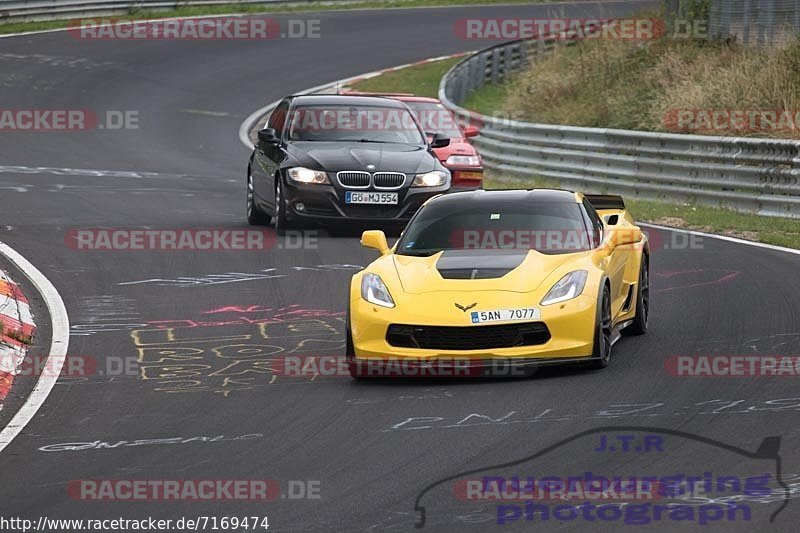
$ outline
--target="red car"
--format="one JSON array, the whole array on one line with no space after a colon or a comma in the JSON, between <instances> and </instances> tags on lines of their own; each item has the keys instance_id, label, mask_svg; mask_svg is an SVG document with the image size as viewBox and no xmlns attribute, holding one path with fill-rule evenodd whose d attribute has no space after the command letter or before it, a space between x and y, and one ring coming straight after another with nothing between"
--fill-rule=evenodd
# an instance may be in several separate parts
<instances>
[{"instance_id":1,"label":"red car","mask_svg":"<svg viewBox=\"0 0 800 533\"><path fill-rule=\"evenodd\" d=\"M352 91L347 91L347 94L358 95L384 96L404 102L417 117L425 132L434 133L440 133L450 137L450 144L445 147L432 149L438 158L452 173L453 186L458 188L471 189L481 188L483 179L483 170L482 161L476 149L467 139L478 135L479 129L475 126L462 127L457 121L455 115L449 110L436 98L416 96L408 93L375 93Z\"/></svg>"}]
</instances>

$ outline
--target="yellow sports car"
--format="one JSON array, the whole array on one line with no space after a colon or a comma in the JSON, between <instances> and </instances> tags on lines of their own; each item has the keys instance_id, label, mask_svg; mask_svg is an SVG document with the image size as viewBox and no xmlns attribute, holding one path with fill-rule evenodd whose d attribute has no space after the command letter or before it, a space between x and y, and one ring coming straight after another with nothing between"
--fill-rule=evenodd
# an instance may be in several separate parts
<instances>
[{"instance_id":1,"label":"yellow sports car","mask_svg":"<svg viewBox=\"0 0 800 533\"><path fill-rule=\"evenodd\" d=\"M645 334L649 308L649 251L647 238L635 224L619 196L582 194L563 190L535 189L461 192L434 197L422 205L393 247L389 247L383 231L364 231L361 244L378 250L382 256L352 277L346 323L346 355L352 377L401 376L440 376L518 374L544 364L586 362L596 369L607 366L612 346L622 333Z\"/></svg>"}]
</instances>

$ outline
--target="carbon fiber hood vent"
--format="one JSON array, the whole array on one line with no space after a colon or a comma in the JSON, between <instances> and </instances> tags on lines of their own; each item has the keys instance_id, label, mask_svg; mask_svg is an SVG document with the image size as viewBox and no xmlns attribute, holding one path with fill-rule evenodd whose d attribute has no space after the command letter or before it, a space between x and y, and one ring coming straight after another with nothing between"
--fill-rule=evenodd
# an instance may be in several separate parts
<instances>
[{"instance_id":1,"label":"carbon fiber hood vent","mask_svg":"<svg viewBox=\"0 0 800 533\"><path fill-rule=\"evenodd\" d=\"M525 259L528 251L514 250L446 250L440 257L436 264L437 269L443 279L491 279L500 278L519 266Z\"/></svg>"}]
</instances>

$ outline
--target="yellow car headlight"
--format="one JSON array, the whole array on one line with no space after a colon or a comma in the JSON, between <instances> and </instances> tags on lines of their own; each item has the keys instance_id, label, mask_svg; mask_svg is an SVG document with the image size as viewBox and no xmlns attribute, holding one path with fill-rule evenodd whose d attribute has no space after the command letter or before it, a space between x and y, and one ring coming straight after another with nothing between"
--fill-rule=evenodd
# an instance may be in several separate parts
<instances>
[{"instance_id":1,"label":"yellow car headlight","mask_svg":"<svg viewBox=\"0 0 800 533\"><path fill-rule=\"evenodd\" d=\"M373 304L389 308L395 307L395 304L387 288L380 277L375 274L367 273L363 275L361 285L361 294L363 299Z\"/></svg>"},{"instance_id":2,"label":"yellow car headlight","mask_svg":"<svg viewBox=\"0 0 800 533\"><path fill-rule=\"evenodd\" d=\"M566 301L576 298L581 294L585 286L588 276L588 271L584 270L577 270L567 274L554 284L541 301L539 305L549 305Z\"/></svg>"}]
</instances>

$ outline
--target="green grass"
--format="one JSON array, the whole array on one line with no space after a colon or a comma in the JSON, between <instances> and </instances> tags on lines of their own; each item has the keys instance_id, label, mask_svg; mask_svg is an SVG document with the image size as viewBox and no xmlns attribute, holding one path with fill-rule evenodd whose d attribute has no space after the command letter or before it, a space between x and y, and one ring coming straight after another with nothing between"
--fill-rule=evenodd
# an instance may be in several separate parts
<instances>
[{"instance_id":1,"label":"green grass","mask_svg":"<svg viewBox=\"0 0 800 533\"><path fill-rule=\"evenodd\" d=\"M453 58L420 65L411 66L397 71L388 72L370 79L363 80L350 86L354 90L370 92L400 92L436 98L438 94L438 89L441 79L448 70L464 58ZM507 92L506 85L487 85L477 91L473 92L461 106L487 115L504 116L502 108Z\"/></svg>"},{"instance_id":2,"label":"green grass","mask_svg":"<svg viewBox=\"0 0 800 533\"><path fill-rule=\"evenodd\" d=\"M726 209L687 204L675 204L660 202L625 199L626 205L636 220L661 225L695 230L722 235L726 235L769 244L800 249L800 220L780 217L769 217L732 211ZM508 188L559 187L558 183L541 177L534 177L528 180L498 175L488 171L483 184L488 189Z\"/></svg>"},{"instance_id":3,"label":"green grass","mask_svg":"<svg viewBox=\"0 0 800 533\"><path fill-rule=\"evenodd\" d=\"M375 77L360 81L350 86L352 90L371 92L395 92L410 93L420 96L437 97L440 80L444 75L461 58L453 58L408 67L397 71L388 72Z\"/></svg>"},{"instance_id":4,"label":"green grass","mask_svg":"<svg viewBox=\"0 0 800 533\"><path fill-rule=\"evenodd\" d=\"M401 8L476 5L509 4L530 4L544 2L548 0L384 0L355 0L345 3L307 2L296 4L288 0L286 4L278 5L244 5L235 3L212 6L189 6L166 10L133 10L129 13L103 17L78 17L82 18L128 18L143 19L232 14L282 13L379 8ZM48 30L68 27L69 20L0 23L0 34Z\"/></svg>"},{"instance_id":5,"label":"green grass","mask_svg":"<svg viewBox=\"0 0 800 533\"><path fill-rule=\"evenodd\" d=\"M627 202L630 206L632 213L641 220L663 225L681 227L742 238L770 244L800 249L800 220L778 217L771 217L742 213L724 209L695 205L675 205L664 203L636 200Z\"/></svg>"},{"instance_id":6,"label":"green grass","mask_svg":"<svg viewBox=\"0 0 800 533\"><path fill-rule=\"evenodd\" d=\"M488 116L507 116L508 114L505 110L505 103L509 88L513 86L513 81L508 84L486 85L472 92L460 106Z\"/></svg>"}]
</instances>

